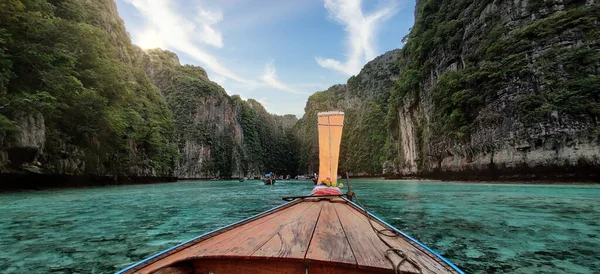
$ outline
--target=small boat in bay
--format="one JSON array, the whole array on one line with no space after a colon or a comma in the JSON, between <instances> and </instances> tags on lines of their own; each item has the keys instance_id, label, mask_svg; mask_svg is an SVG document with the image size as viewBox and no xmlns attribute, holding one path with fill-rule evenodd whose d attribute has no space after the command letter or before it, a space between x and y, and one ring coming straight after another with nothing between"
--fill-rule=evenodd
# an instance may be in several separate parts
<instances>
[{"instance_id":1,"label":"small boat in bay","mask_svg":"<svg viewBox=\"0 0 600 274\"><path fill-rule=\"evenodd\" d=\"M274 175L272 177L270 173L266 173L263 179L264 184L267 185L274 185L276 181L276 179Z\"/></svg>"},{"instance_id":2,"label":"small boat in bay","mask_svg":"<svg viewBox=\"0 0 600 274\"><path fill-rule=\"evenodd\" d=\"M320 160L319 182L310 195L284 198L287 203L236 223L207 233L157 254L118 272L125 273L181 274L188 273L299 273L464 273L452 263L423 244L370 213L361 205L352 201L353 195L349 188L345 196L341 191L342 184L338 182L337 169L339 157L339 149L344 116L342 112L318 113Z\"/></svg>"}]
</instances>

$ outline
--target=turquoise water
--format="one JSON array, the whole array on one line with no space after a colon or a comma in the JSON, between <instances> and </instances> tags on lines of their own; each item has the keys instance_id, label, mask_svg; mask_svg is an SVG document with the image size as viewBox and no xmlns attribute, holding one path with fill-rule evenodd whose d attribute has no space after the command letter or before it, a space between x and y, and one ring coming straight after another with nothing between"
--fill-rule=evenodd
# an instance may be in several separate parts
<instances>
[{"instance_id":1,"label":"turquoise water","mask_svg":"<svg viewBox=\"0 0 600 274\"><path fill-rule=\"evenodd\" d=\"M278 181L275 186L266 186L260 181L237 182L231 181L186 181L177 183L36 191L0 194L0 273L110 273L185 240L258 213L283 203L281 196L307 195L313 187L310 181ZM444 255L468 273L600 273L600 185L516 185L364 180L352 180L353 189L370 211Z\"/></svg>"}]
</instances>

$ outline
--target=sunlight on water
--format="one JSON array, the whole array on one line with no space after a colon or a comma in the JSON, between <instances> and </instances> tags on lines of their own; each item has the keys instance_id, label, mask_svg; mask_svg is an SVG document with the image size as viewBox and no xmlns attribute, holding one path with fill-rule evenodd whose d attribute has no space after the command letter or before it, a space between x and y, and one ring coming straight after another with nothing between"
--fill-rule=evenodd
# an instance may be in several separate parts
<instances>
[{"instance_id":1,"label":"sunlight on water","mask_svg":"<svg viewBox=\"0 0 600 274\"><path fill-rule=\"evenodd\" d=\"M268 187L257 181L238 182L234 181L185 181L166 184L120 186L79 189L50 190L0 194L0 268L2 273L102 273L113 272L185 240L261 212L283 203L281 197L308 194L312 188L311 181L284 181ZM600 185L510 185L368 180L358 179L353 182L353 189L370 211L444 255L468 273L597 273L600 267Z\"/></svg>"}]
</instances>

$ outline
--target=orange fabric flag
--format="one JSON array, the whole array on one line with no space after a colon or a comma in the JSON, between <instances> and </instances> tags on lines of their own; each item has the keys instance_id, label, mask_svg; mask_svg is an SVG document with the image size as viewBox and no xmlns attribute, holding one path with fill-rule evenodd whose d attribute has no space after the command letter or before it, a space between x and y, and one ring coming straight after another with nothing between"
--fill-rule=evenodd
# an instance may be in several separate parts
<instances>
[{"instance_id":1,"label":"orange fabric flag","mask_svg":"<svg viewBox=\"0 0 600 274\"><path fill-rule=\"evenodd\" d=\"M330 178L333 186L337 186L337 173L339 161L340 146L344 120L344 112L332 111L328 112L318 112L319 153L320 163L318 184L327 178Z\"/></svg>"}]
</instances>

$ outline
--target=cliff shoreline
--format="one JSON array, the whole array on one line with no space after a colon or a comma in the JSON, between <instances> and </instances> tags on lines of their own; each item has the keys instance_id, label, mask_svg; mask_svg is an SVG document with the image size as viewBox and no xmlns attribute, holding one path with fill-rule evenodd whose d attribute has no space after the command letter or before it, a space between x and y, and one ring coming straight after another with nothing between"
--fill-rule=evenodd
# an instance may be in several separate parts
<instances>
[{"instance_id":1,"label":"cliff shoreline","mask_svg":"<svg viewBox=\"0 0 600 274\"><path fill-rule=\"evenodd\" d=\"M120 185L141 184L147 184L173 182L178 182L178 177L126 176L109 176L87 175L42 174L33 173L0 173L0 192L18 191L25 190L37 190L59 188L71 188L90 187Z\"/></svg>"},{"instance_id":2,"label":"cliff shoreline","mask_svg":"<svg viewBox=\"0 0 600 274\"><path fill-rule=\"evenodd\" d=\"M340 169L373 174L381 173L392 175L396 178L416 177L449 180L521 180L600 181L600 131L597 87L600 82L600 54L598 24L600 5L599 1L425 1L417 0L415 11L415 23L402 49L383 54L365 65L359 74L349 78L346 84L333 86L310 97L306 105L306 113L295 127L302 144L301 170L314 170L318 165L317 133L313 127L317 112L325 110L341 110L347 114L340 150Z\"/></svg>"},{"instance_id":3,"label":"cliff shoreline","mask_svg":"<svg viewBox=\"0 0 600 274\"><path fill-rule=\"evenodd\" d=\"M388 175L351 176L351 179L372 178L381 178L385 180L437 180L445 182L480 183L511 184L548 184L557 185L570 184L593 185L600 184L600 168L591 166L586 168L577 167L567 168L558 166L553 168L548 167L538 168L523 167L519 168L497 170L469 170L453 172L443 171L404 176ZM188 178L166 177L136 176L124 176L120 177L89 175L67 175L28 173L0 173L0 192L7 192L33 190L76 188L108 186L165 183L175 183L179 181L208 181L212 178ZM221 180L234 180L238 178L221 178Z\"/></svg>"},{"instance_id":4,"label":"cliff shoreline","mask_svg":"<svg viewBox=\"0 0 600 274\"><path fill-rule=\"evenodd\" d=\"M435 171L412 175L404 176L393 175L385 176L385 180L402 179L428 179L444 181L479 182L488 182L512 184L526 183L531 184L569 184L573 183L596 184L600 183L600 168L592 166L584 167L544 166L546 167L526 167L502 169L476 170L448 171Z\"/></svg>"}]
</instances>

